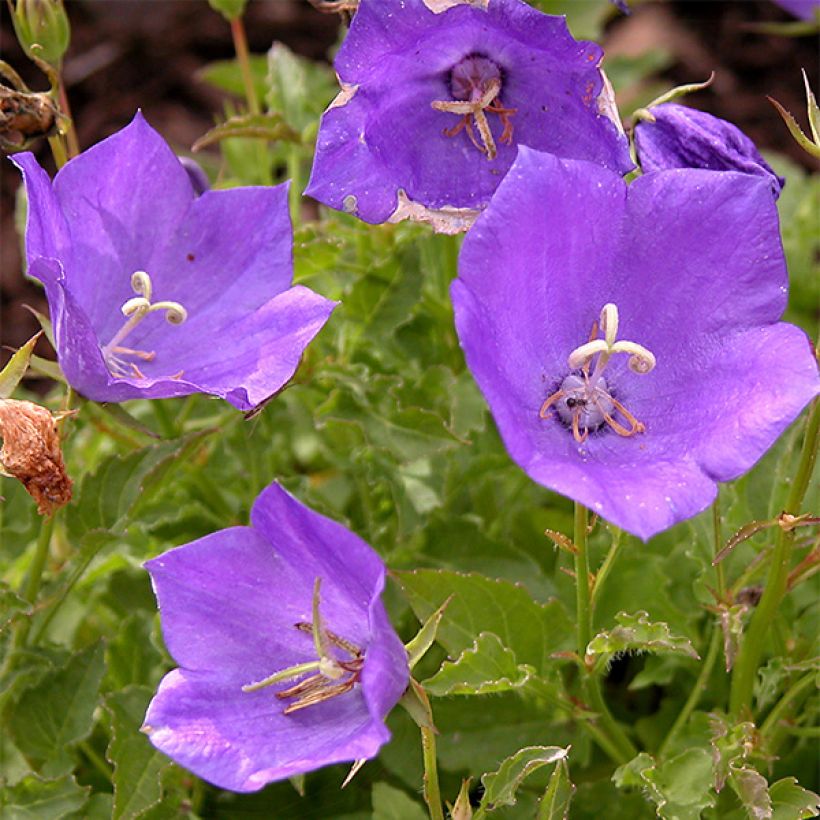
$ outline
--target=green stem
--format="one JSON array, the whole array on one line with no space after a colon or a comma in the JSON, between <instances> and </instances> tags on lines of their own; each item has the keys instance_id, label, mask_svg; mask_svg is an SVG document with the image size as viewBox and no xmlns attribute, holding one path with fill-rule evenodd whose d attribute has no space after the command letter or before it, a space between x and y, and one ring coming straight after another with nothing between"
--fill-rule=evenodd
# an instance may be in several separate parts
<instances>
[{"instance_id":1,"label":"green stem","mask_svg":"<svg viewBox=\"0 0 820 820\"><path fill-rule=\"evenodd\" d=\"M289 146L287 153L287 171L290 182L288 194L290 214L294 227L298 225L301 221L302 186L303 188L301 161L300 151L298 146Z\"/></svg>"},{"instance_id":2,"label":"green stem","mask_svg":"<svg viewBox=\"0 0 820 820\"><path fill-rule=\"evenodd\" d=\"M766 741L766 749L774 755L782 740L784 729L780 724L784 717L803 696L811 691L815 687L816 672L811 671L800 678L787 690L763 722L760 729L760 734Z\"/></svg>"},{"instance_id":3,"label":"green stem","mask_svg":"<svg viewBox=\"0 0 820 820\"><path fill-rule=\"evenodd\" d=\"M64 142L63 137L59 135L56 135L48 138L48 142L57 168L59 170L65 165L68 160L68 156Z\"/></svg>"},{"instance_id":4,"label":"green stem","mask_svg":"<svg viewBox=\"0 0 820 820\"><path fill-rule=\"evenodd\" d=\"M104 540L100 540L99 545L94 549L86 551L81 562L73 571L65 585L56 598L50 602L44 616L40 621L33 637L33 643L37 646L62 605L68 597L72 590L95 558L101 548L108 543Z\"/></svg>"},{"instance_id":5,"label":"green stem","mask_svg":"<svg viewBox=\"0 0 820 820\"><path fill-rule=\"evenodd\" d=\"M169 412L165 401L156 399L151 402L151 408L159 426L163 437L171 439L176 438L179 434L174 420Z\"/></svg>"},{"instance_id":6,"label":"green stem","mask_svg":"<svg viewBox=\"0 0 820 820\"><path fill-rule=\"evenodd\" d=\"M592 627L590 603L589 570L587 547L587 508L576 502L574 506L574 542L577 549L575 557L576 585L577 652L582 661L585 657L587 648L592 636Z\"/></svg>"},{"instance_id":7,"label":"green stem","mask_svg":"<svg viewBox=\"0 0 820 820\"><path fill-rule=\"evenodd\" d=\"M780 527L769 570L769 575L760 601L752 616L750 623L738 652L733 671L730 701L730 712L736 716L751 708L754 683L769 627L776 615L782 599L786 591L795 534ZM795 514L799 513L817 456L818 436L820 429L820 401L815 400L808 421L799 464L786 505L786 511Z\"/></svg>"},{"instance_id":8,"label":"green stem","mask_svg":"<svg viewBox=\"0 0 820 820\"><path fill-rule=\"evenodd\" d=\"M252 114L260 114L259 102L257 98L250 63L250 58L245 28L240 16L230 21L231 31L237 60L239 64L249 109Z\"/></svg>"},{"instance_id":9,"label":"green stem","mask_svg":"<svg viewBox=\"0 0 820 820\"><path fill-rule=\"evenodd\" d=\"M712 629L712 635L706 657L701 668L700 673L683 707L658 750L658 757L664 757L676 736L685 725L697 705L710 677L719 653L721 640L721 630L715 625Z\"/></svg>"},{"instance_id":10,"label":"green stem","mask_svg":"<svg viewBox=\"0 0 820 820\"><path fill-rule=\"evenodd\" d=\"M713 531L714 535L714 554L717 555L722 546L722 522L720 508L720 492L718 488L718 493L712 506ZM718 597L720 601L724 601L726 587L723 563L719 562L715 566Z\"/></svg>"},{"instance_id":11,"label":"green stem","mask_svg":"<svg viewBox=\"0 0 820 820\"><path fill-rule=\"evenodd\" d=\"M31 604L35 604L42 582L42 578L46 563L48 559L50 543L54 528L55 516L51 515L43 519L34 554L22 592L22 596ZM23 618L18 624L14 634L13 647L19 649L25 645L31 625L31 618Z\"/></svg>"},{"instance_id":12,"label":"green stem","mask_svg":"<svg viewBox=\"0 0 820 820\"><path fill-rule=\"evenodd\" d=\"M59 106L66 117L68 121L68 125L65 136L69 159L75 157L80 153L79 143L65 87L62 77L59 77L57 90Z\"/></svg>"},{"instance_id":13,"label":"green stem","mask_svg":"<svg viewBox=\"0 0 820 820\"><path fill-rule=\"evenodd\" d=\"M622 541L623 531L619 529L615 529L611 545L600 568L596 574L590 600L591 611L594 613L598 599L603 588L604 583L610 572L621 547Z\"/></svg>"},{"instance_id":14,"label":"green stem","mask_svg":"<svg viewBox=\"0 0 820 820\"><path fill-rule=\"evenodd\" d=\"M600 744L603 751L619 764L625 763L637 755L637 750L612 716L604 700L595 670L587 667L584 661L587 647L592 637L592 616L590 604L589 569L587 546L587 530L588 512L584 506L576 502L574 510L574 543L577 549L575 557L576 591L577 649L582 666L583 688L587 702L597 714L596 720L598 725L592 737L600 742L600 735L606 736L606 742Z\"/></svg>"},{"instance_id":15,"label":"green stem","mask_svg":"<svg viewBox=\"0 0 820 820\"><path fill-rule=\"evenodd\" d=\"M435 733L433 729L421 727L424 773L424 783L423 794L428 807L431 820L444 820L438 775L437 765Z\"/></svg>"},{"instance_id":16,"label":"green stem","mask_svg":"<svg viewBox=\"0 0 820 820\"><path fill-rule=\"evenodd\" d=\"M109 782L113 782L113 773L111 768L101 756L96 751L88 741L83 741L79 743L79 747L87 758L98 772Z\"/></svg>"}]
</instances>

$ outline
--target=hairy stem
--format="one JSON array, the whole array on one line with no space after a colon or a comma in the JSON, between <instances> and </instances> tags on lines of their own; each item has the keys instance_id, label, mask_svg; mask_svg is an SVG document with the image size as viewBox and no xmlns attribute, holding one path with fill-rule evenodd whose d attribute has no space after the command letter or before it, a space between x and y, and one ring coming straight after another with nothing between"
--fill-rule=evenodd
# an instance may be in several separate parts
<instances>
[{"instance_id":1,"label":"hairy stem","mask_svg":"<svg viewBox=\"0 0 820 820\"><path fill-rule=\"evenodd\" d=\"M760 601L752 616L749 626L738 652L733 672L730 701L730 712L736 716L751 709L751 705L754 683L769 627L776 615L782 599L786 591L795 533L780 527L778 532L767 581ZM786 511L795 514L799 512L816 460L820 425L820 401L815 400L808 420L798 468L786 505Z\"/></svg>"},{"instance_id":2,"label":"hairy stem","mask_svg":"<svg viewBox=\"0 0 820 820\"><path fill-rule=\"evenodd\" d=\"M589 566L587 547L587 527L588 513L584 506L576 502L574 514L574 542L577 549L575 557L576 589L577 649L583 669L583 691L590 706L597 714L596 719L598 732L592 734L599 743L603 751L619 764L625 763L637 754L637 750L612 716L604 700L596 673L593 669L587 668L584 662L587 647L592 637L592 615L590 603ZM607 743L600 743L600 733L606 737Z\"/></svg>"}]
</instances>

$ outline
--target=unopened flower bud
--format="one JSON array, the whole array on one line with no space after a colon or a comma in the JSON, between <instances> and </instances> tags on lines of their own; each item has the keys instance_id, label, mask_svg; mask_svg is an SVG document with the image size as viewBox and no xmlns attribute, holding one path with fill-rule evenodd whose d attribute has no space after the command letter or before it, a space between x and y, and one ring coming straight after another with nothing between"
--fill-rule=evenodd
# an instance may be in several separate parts
<instances>
[{"instance_id":1,"label":"unopened flower bud","mask_svg":"<svg viewBox=\"0 0 820 820\"><path fill-rule=\"evenodd\" d=\"M231 21L237 19L243 14L247 0L208 0L211 7L222 14L227 20Z\"/></svg>"},{"instance_id":2,"label":"unopened flower bud","mask_svg":"<svg viewBox=\"0 0 820 820\"><path fill-rule=\"evenodd\" d=\"M721 171L735 171L762 177L768 181L776 199L786 181L777 175L760 154L752 140L733 124L702 111L672 102L649 107L652 120L644 119L635 126L635 143L639 161L645 173L676 168L700 168Z\"/></svg>"},{"instance_id":3,"label":"unopened flower bud","mask_svg":"<svg viewBox=\"0 0 820 820\"><path fill-rule=\"evenodd\" d=\"M210 189L210 181L207 175L200 165L194 159L187 157L179 157L180 162L187 173L195 194L198 197Z\"/></svg>"},{"instance_id":4,"label":"unopened flower bud","mask_svg":"<svg viewBox=\"0 0 820 820\"><path fill-rule=\"evenodd\" d=\"M70 27L67 15L63 5L63 0L16 0L12 18L16 35L23 49L29 57L41 60L57 70L70 43Z\"/></svg>"},{"instance_id":5,"label":"unopened flower bud","mask_svg":"<svg viewBox=\"0 0 820 820\"><path fill-rule=\"evenodd\" d=\"M46 408L28 401L8 400L2 399L0 403L0 436L4 442L0 451L0 467L4 473L19 480L37 503L39 513L44 515L50 514L70 501L72 481L66 472L54 417Z\"/></svg>"}]
</instances>

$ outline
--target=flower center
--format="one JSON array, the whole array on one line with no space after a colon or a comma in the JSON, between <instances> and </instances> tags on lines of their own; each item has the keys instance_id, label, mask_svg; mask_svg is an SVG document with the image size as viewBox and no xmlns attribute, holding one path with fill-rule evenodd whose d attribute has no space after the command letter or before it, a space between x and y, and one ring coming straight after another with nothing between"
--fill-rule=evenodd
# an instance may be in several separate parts
<instances>
[{"instance_id":1,"label":"flower center","mask_svg":"<svg viewBox=\"0 0 820 820\"><path fill-rule=\"evenodd\" d=\"M151 312L165 311L165 317L169 324L176 325L182 324L187 318L187 311L180 303L173 301L162 301L152 302L152 283L149 274L144 271L135 271L131 277L131 286L136 296L129 299L122 305L121 311L127 320L107 344L101 348L105 363L112 375L119 377L135 376L142 379L146 378L136 363L127 357L132 357L145 362L153 361L156 355L154 351L145 351L124 347L120 344L142 321ZM171 378L181 378L181 372Z\"/></svg>"},{"instance_id":2,"label":"flower center","mask_svg":"<svg viewBox=\"0 0 820 820\"><path fill-rule=\"evenodd\" d=\"M283 712L287 715L338 696L350 691L359 680L364 663L363 650L322 626L320 612L320 594L321 578L315 578L312 606L313 623L299 622L294 625L299 631L311 634L318 659L286 668L259 681L242 686L243 692L253 692L276 683L303 678L289 688L275 692L276 698L284 700L296 699L284 708ZM339 659L333 655L331 646L350 655L350 659Z\"/></svg>"},{"instance_id":3,"label":"flower center","mask_svg":"<svg viewBox=\"0 0 820 820\"><path fill-rule=\"evenodd\" d=\"M619 435L629 437L645 431L645 426L611 394L603 374L613 354L624 353L629 355L629 369L638 374L646 374L656 366L655 356L646 348L634 342L617 339L619 320L617 306L608 302L601 311L599 321L594 322L589 340L572 351L568 358L568 365L573 372L563 380L558 390L544 400L539 416L546 419L553 408L561 421L572 430L573 436L578 443L583 443L590 433L606 424ZM598 338L600 330L604 338Z\"/></svg>"},{"instance_id":4,"label":"flower center","mask_svg":"<svg viewBox=\"0 0 820 820\"><path fill-rule=\"evenodd\" d=\"M501 71L498 65L488 58L478 54L472 54L465 57L451 69L449 81L453 100L434 101L430 104L435 110L460 115L461 119L454 127L443 130L446 136L453 137L464 130L474 146L491 160L497 155L497 150L487 117L487 113L498 114L503 125L503 132L499 139L501 144L512 144L513 126L510 118L518 109L503 108L500 98L502 83Z\"/></svg>"}]
</instances>

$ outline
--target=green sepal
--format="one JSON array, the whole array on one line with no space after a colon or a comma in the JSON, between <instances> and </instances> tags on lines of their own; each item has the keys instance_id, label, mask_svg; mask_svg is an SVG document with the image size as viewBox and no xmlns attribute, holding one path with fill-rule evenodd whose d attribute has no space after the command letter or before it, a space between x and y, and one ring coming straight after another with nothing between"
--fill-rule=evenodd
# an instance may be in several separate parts
<instances>
[{"instance_id":1,"label":"green sepal","mask_svg":"<svg viewBox=\"0 0 820 820\"><path fill-rule=\"evenodd\" d=\"M229 22L238 19L244 12L248 0L208 0L210 6L216 11L222 14Z\"/></svg>"},{"instance_id":2,"label":"green sepal","mask_svg":"<svg viewBox=\"0 0 820 820\"><path fill-rule=\"evenodd\" d=\"M0 399L6 399L10 397L25 375L32 357L34 347L42 334L39 332L15 352L0 373Z\"/></svg>"}]
</instances>

